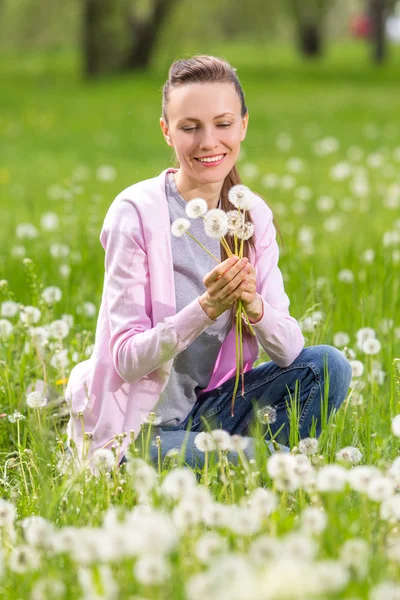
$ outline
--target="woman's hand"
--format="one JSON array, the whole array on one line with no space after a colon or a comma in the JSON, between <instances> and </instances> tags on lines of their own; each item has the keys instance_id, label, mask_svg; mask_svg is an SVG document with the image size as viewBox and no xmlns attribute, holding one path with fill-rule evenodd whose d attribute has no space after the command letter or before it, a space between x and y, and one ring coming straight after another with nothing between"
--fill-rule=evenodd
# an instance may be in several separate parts
<instances>
[{"instance_id":1,"label":"woman's hand","mask_svg":"<svg viewBox=\"0 0 400 600\"><path fill-rule=\"evenodd\" d=\"M244 308L249 318L252 322L256 322L261 319L263 312L263 305L261 296L258 295L256 291L256 270L251 263L247 263L243 270L246 271L246 277L243 283L244 288L240 297Z\"/></svg>"}]
</instances>

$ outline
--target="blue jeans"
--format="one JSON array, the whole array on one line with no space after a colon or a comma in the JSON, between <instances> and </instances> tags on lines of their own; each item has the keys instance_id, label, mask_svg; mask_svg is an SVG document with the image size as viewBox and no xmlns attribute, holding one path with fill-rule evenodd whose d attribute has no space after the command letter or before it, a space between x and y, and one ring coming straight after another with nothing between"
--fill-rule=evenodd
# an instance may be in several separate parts
<instances>
[{"instance_id":1,"label":"blue jeans","mask_svg":"<svg viewBox=\"0 0 400 600\"><path fill-rule=\"evenodd\" d=\"M276 410L276 421L269 426L258 423L267 432L271 432L273 436L280 430L275 440L280 444L282 450L288 450L290 428L287 408L290 404L290 397L297 397L299 420L299 438L309 437L312 424L316 421L315 437L320 435L324 414L329 417L332 410L338 410L346 397L352 376L352 369L350 363L338 349L329 345L319 345L304 348L296 359L288 367L282 368L272 361L261 364L244 374L245 394L241 396L241 378L237 390L233 417L231 417L231 402L235 381L235 375L220 386L200 395L187 417L178 426L152 426L148 454L153 463L157 465L158 449L155 444L155 437L160 435L162 459L171 448L180 449L185 439L185 462L193 467L197 465L202 468L204 464L204 454L197 449L193 441L199 432L208 430L201 418L206 419L211 429L222 428L232 434L238 434L248 438L248 446L244 454L252 459L255 455L255 438L248 435L257 421L256 410L271 406ZM329 377L329 391L327 399L327 410L322 410L325 386L324 364L327 366ZM230 461L238 465L238 457L236 452L232 451L227 455ZM135 446L140 448L140 435ZM295 394L297 379L299 383ZM126 460L124 456L120 464Z\"/></svg>"}]
</instances>

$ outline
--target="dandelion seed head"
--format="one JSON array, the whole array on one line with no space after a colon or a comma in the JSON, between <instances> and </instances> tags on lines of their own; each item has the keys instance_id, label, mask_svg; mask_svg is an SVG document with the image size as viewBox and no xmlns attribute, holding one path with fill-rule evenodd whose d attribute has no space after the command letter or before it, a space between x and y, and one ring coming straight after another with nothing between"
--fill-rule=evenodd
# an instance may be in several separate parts
<instances>
[{"instance_id":1,"label":"dandelion seed head","mask_svg":"<svg viewBox=\"0 0 400 600\"><path fill-rule=\"evenodd\" d=\"M171 225L171 233L176 237L181 237L187 232L190 227L190 222L188 219L184 218L176 218Z\"/></svg>"},{"instance_id":2,"label":"dandelion seed head","mask_svg":"<svg viewBox=\"0 0 400 600\"><path fill-rule=\"evenodd\" d=\"M206 200L199 197L188 201L186 206L185 211L188 217L194 219L200 218L206 214L208 210L208 206Z\"/></svg>"}]
</instances>

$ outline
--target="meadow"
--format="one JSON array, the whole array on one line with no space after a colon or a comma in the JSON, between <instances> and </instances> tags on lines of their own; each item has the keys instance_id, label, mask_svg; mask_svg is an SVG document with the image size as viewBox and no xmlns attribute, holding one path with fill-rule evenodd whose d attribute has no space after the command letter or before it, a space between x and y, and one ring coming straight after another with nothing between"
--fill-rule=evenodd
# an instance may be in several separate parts
<instances>
[{"instance_id":1,"label":"meadow","mask_svg":"<svg viewBox=\"0 0 400 600\"><path fill-rule=\"evenodd\" d=\"M98 454L95 471L79 469L65 450L68 407L63 396L70 368L91 355L104 275L104 254L98 237L108 206L121 190L174 164L160 129L161 91L171 61L161 57L149 72L84 83L78 74L79 58L73 53L6 55L1 62L0 163L0 591L2 599L89 599L258 600L347 598L353 600L400 600L400 295L400 196L399 49L391 49L391 62L380 68L370 65L362 45L345 44L332 48L323 63L303 63L288 47L237 45L209 48L206 53L225 56L238 70L249 111L249 130L237 165L243 182L267 201L281 230L280 263L292 315L299 321L308 345L329 344L338 347L352 363L353 377L347 399L338 413L324 427L320 439L296 440L290 454L260 455L249 462L241 452L239 467L229 462L229 449L239 441L215 434L207 472L188 470L178 452L153 467L132 445L127 465L118 469L110 451ZM270 359L261 349L256 365Z\"/></svg>"}]
</instances>

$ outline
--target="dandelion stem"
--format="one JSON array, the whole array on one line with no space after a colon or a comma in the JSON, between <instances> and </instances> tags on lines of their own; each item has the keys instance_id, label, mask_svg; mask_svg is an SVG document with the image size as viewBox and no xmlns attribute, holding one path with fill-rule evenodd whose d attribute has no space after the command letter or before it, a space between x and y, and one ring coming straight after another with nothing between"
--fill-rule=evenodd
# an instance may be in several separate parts
<instances>
[{"instance_id":1,"label":"dandelion stem","mask_svg":"<svg viewBox=\"0 0 400 600\"><path fill-rule=\"evenodd\" d=\"M214 260L218 263L222 262L206 248L205 249L204 245L199 242L192 234L187 231L186 232L187 236L188 235L200 245Z\"/></svg>"}]
</instances>

